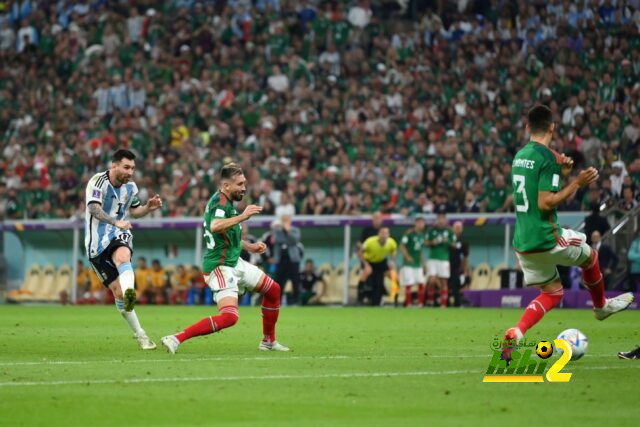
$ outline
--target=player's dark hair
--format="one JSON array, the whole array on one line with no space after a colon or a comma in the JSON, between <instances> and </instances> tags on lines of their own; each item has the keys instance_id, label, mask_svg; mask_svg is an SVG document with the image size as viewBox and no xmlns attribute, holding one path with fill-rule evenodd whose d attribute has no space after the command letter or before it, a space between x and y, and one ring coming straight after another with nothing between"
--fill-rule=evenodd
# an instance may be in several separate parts
<instances>
[{"instance_id":1,"label":"player's dark hair","mask_svg":"<svg viewBox=\"0 0 640 427\"><path fill-rule=\"evenodd\" d=\"M229 163L225 165L224 165L220 172L221 174L221 179L224 180L228 180L238 175L242 175L244 173L243 172L242 168L238 165L234 163Z\"/></svg>"},{"instance_id":2,"label":"player's dark hair","mask_svg":"<svg viewBox=\"0 0 640 427\"><path fill-rule=\"evenodd\" d=\"M128 159L129 160L135 160L136 157L134 153L129 150L123 149L119 149L113 154L112 158L112 162L119 162L124 158Z\"/></svg>"},{"instance_id":3,"label":"player's dark hair","mask_svg":"<svg viewBox=\"0 0 640 427\"><path fill-rule=\"evenodd\" d=\"M547 106L543 105L537 105L529 110L528 115L528 123L531 133L535 134L546 133L553 122L551 110Z\"/></svg>"}]
</instances>

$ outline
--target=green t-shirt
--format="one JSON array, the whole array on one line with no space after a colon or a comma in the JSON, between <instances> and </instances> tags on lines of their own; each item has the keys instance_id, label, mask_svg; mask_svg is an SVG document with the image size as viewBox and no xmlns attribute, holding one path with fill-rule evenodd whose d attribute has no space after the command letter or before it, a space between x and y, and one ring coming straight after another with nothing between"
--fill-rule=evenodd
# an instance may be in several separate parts
<instances>
[{"instance_id":1,"label":"green t-shirt","mask_svg":"<svg viewBox=\"0 0 640 427\"><path fill-rule=\"evenodd\" d=\"M447 227L436 227L430 228L427 233L427 240L436 242L438 243L431 247L429 254L429 258L433 260L449 261L449 248L451 244L455 243L455 235L451 229Z\"/></svg>"},{"instance_id":2,"label":"green t-shirt","mask_svg":"<svg viewBox=\"0 0 640 427\"><path fill-rule=\"evenodd\" d=\"M208 274L216 268L221 266L236 267L242 248L241 237L241 225L237 224L223 232L217 233L211 233L211 224L212 220L230 218L237 216L237 212L232 203L226 196L218 191L210 199L205 210L204 217L204 234L206 250L204 256L202 267L203 273Z\"/></svg>"},{"instance_id":3,"label":"green t-shirt","mask_svg":"<svg viewBox=\"0 0 640 427\"><path fill-rule=\"evenodd\" d=\"M412 258L412 262L408 262L407 259L403 260L403 265L411 267L421 267L422 251L424 246L425 240L425 232L417 232L413 229L411 229L401 238L401 244L405 246L408 254Z\"/></svg>"},{"instance_id":4,"label":"green t-shirt","mask_svg":"<svg viewBox=\"0 0 640 427\"><path fill-rule=\"evenodd\" d=\"M501 208L504 204L508 196L508 192L507 188L494 188L489 189L485 197L488 200L487 209L488 212L494 212Z\"/></svg>"},{"instance_id":5,"label":"green t-shirt","mask_svg":"<svg viewBox=\"0 0 640 427\"><path fill-rule=\"evenodd\" d=\"M556 209L545 212L541 211L538 206L538 193L542 191L558 192L561 187L561 168L557 160L559 155L547 147L536 142L531 141L518 152L512 164L512 181L516 214L516 222L513 243L515 250L520 252L543 251L553 248L562 235L562 230L559 226L557 220Z\"/></svg>"}]
</instances>

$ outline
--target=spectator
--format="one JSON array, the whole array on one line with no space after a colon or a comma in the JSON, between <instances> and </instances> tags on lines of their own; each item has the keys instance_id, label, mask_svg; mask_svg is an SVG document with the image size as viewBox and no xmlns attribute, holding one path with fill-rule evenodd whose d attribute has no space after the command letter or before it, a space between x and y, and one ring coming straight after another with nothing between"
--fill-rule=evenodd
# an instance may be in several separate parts
<instances>
[{"instance_id":1,"label":"spectator","mask_svg":"<svg viewBox=\"0 0 640 427\"><path fill-rule=\"evenodd\" d=\"M300 291L299 280L300 263L302 255L300 247L300 242L301 234L299 229L292 225L291 217L285 215L281 219L281 226L274 231L273 238L273 259L276 267L275 272L276 281L284 287L289 279L292 284L292 293L287 295L287 304L292 305L299 304L299 295Z\"/></svg>"},{"instance_id":2,"label":"spectator","mask_svg":"<svg viewBox=\"0 0 640 427\"><path fill-rule=\"evenodd\" d=\"M152 266L149 274L150 278L150 284L146 290L149 303L156 304L164 304L168 302L167 296L171 288L168 276L158 259L154 259L152 262Z\"/></svg>"},{"instance_id":3,"label":"spectator","mask_svg":"<svg viewBox=\"0 0 640 427\"><path fill-rule=\"evenodd\" d=\"M138 299L145 299L143 298L146 294L146 291L149 286L151 286L151 270L148 268L146 258L144 257L138 257L135 273L135 283L136 291Z\"/></svg>"},{"instance_id":4,"label":"spectator","mask_svg":"<svg viewBox=\"0 0 640 427\"><path fill-rule=\"evenodd\" d=\"M630 246L628 253L629 267L629 274L627 290L634 292L638 291L638 286L640 283L640 236L637 236L633 241Z\"/></svg>"},{"instance_id":5,"label":"spectator","mask_svg":"<svg viewBox=\"0 0 640 427\"><path fill-rule=\"evenodd\" d=\"M314 263L312 259L306 259L304 268L300 273L301 301L301 305L313 305L320 304L322 297L326 290L327 286L327 282L323 276L318 276L315 269ZM319 284L322 286L318 289Z\"/></svg>"},{"instance_id":6,"label":"spectator","mask_svg":"<svg viewBox=\"0 0 640 427\"><path fill-rule=\"evenodd\" d=\"M598 251L598 255L600 266L606 286L611 286L615 285L611 281L619 260L617 256L610 246L602 242L601 235L599 231L594 231L591 235L591 247L597 251Z\"/></svg>"},{"instance_id":7,"label":"spectator","mask_svg":"<svg viewBox=\"0 0 640 427\"><path fill-rule=\"evenodd\" d=\"M600 216L600 207L594 203L592 206L592 213L585 218L584 230L587 237L587 243L591 245L593 243L591 240L593 232L596 231L601 235L607 232L610 228L610 226L606 218Z\"/></svg>"},{"instance_id":8,"label":"spectator","mask_svg":"<svg viewBox=\"0 0 640 427\"><path fill-rule=\"evenodd\" d=\"M188 292L190 287L191 281L191 274L187 271L183 265L177 265L176 271L171 279L172 287L169 300L171 304L186 304L188 299Z\"/></svg>"}]
</instances>

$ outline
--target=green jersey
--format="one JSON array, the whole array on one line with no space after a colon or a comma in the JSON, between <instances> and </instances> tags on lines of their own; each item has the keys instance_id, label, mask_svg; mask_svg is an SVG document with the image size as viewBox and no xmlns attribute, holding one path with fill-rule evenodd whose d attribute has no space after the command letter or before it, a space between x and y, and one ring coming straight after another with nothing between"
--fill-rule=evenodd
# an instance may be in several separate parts
<instances>
[{"instance_id":1,"label":"green jersey","mask_svg":"<svg viewBox=\"0 0 640 427\"><path fill-rule=\"evenodd\" d=\"M538 193L542 191L556 192L560 190L561 180L561 167L559 163L560 154L539 143L531 141L524 147L518 151L512 164L512 181L516 214L516 221L513 245L516 251L520 252L543 251L553 248L560 239L563 231L559 226L557 221L556 208L549 211L541 211L538 206Z\"/></svg>"},{"instance_id":2,"label":"green jersey","mask_svg":"<svg viewBox=\"0 0 640 427\"><path fill-rule=\"evenodd\" d=\"M204 256L202 267L203 273L208 274L216 268L221 266L236 267L242 248L241 235L241 225L237 224L223 232L217 233L211 233L211 222L216 219L222 219L231 218L237 216L237 212L232 203L226 196L218 191L210 199L205 210L204 217L204 234L206 249Z\"/></svg>"},{"instance_id":3,"label":"green jersey","mask_svg":"<svg viewBox=\"0 0 640 427\"><path fill-rule=\"evenodd\" d=\"M449 261L449 249L451 244L455 243L455 236L452 230L447 227L436 227L430 228L427 233L427 240L437 243L430 248L429 258L434 260Z\"/></svg>"},{"instance_id":4,"label":"green jersey","mask_svg":"<svg viewBox=\"0 0 640 427\"><path fill-rule=\"evenodd\" d=\"M425 232L417 232L413 229L411 229L402 237L401 244L405 246L408 254L414 260L411 262L406 261L408 260L403 260L403 265L411 267L421 267L421 259L422 251L424 246L425 238Z\"/></svg>"}]
</instances>

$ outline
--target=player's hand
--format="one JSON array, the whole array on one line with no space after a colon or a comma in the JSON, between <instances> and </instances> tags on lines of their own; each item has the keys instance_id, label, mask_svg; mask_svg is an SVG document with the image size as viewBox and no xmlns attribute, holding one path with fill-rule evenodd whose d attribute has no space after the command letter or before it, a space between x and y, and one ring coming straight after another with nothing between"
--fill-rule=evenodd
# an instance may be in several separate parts
<instances>
[{"instance_id":1,"label":"player's hand","mask_svg":"<svg viewBox=\"0 0 640 427\"><path fill-rule=\"evenodd\" d=\"M254 215L258 214L262 211L262 207L255 205L248 205L243 212L242 216L248 219Z\"/></svg>"},{"instance_id":2,"label":"player's hand","mask_svg":"<svg viewBox=\"0 0 640 427\"><path fill-rule=\"evenodd\" d=\"M256 242L258 243L254 243L248 248L249 252L253 253L262 254L266 252L267 247L265 243L263 242Z\"/></svg>"},{"instance_id":3,"label":"player's hand","mask_svg":"<svg viewBox=\"0 0 640 427\"><path fill-rule=\"evenodd\" d=\"M130 230L132 227L131 223L129 221L119 220L120 221L116 221L114 225L119 228L125 230Z\"/></svg>"},{"instance_id":4,"label":"player's hand","mask_svg":"<svg viewBox=\"0 0 640 427\"><path fill-rule=\"evenodd\" d=\"M573 167L574 163L573 159L563 154L561 156L561 173L564 178L568 177Z\"/></svg>"},{"instance_id":5,"label":"player's hand","mask_svg":"<svg viewBox=\"0 0 640 427\"><path fill-rule=\"evenodd\" d=\"M149 199L147 204L149 208L150 211L152 211L162 207L162 201L159 195L155 194L152 198Z\"/></svg>"},{"instance_id":6,"label":"player's hand","mask_svg":"<svg viewBox=\"0 0 640 427\"><path fill-rule=\"evenodd\" d=\"M583 170L577 175L576 181L580 187L585 187L598 180L599 174L597 170L592 167Z\"/></svg>"}]
</instances>

